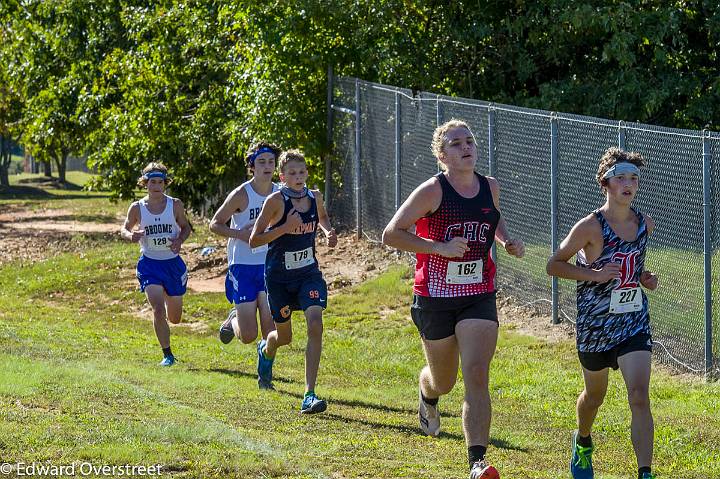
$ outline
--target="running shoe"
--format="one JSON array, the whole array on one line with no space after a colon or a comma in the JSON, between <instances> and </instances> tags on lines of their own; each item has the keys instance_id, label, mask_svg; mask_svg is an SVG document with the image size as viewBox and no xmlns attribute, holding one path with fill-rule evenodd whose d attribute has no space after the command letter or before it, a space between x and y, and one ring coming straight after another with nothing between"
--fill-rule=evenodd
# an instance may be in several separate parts
<instances>
[{"instance_id":1,"label":"running shoe","mask_svg":"<svg viewBox=\"0 0 720 479\"><path fill-rule=\"evenodd\" d=\"M232 308L226 320L222 324L219 331L219 338L223 344L227 344L231 342L235 335L232 325L232 319L236 317L237 313L235 308Z\"/></svg>"},{"instance_id":2,"label":"running shoe","mask_svg":"<svg viewBox=\"0 0 720 479\"><path fill-rule=\"evenodd\" d=\"M592 462L592 454L595 447L584 447L577 443L577 439L579 434L577 430L575 430L572 435L572 454L570 466L570 471L573 479L593 479L594 477Z\"/></svg>"},{"instance_id":3,"label":"running shoe","mask_svg":"<svg viewBox=\"0 0 720 479\"><path fill-rule=\"evenodd\" d=\"M311 394L304 398L301 406L301 414L311 414L320 413L326 410L327 406L326 401L318 398L315 394Z\"/></svg>"},{"instance_id":4,"label":"running shoe","mask_svg":"<svg viewBox=\"0 0 720 479\"><path fill-rule=\"evenodd\" d=\"M646 472L644 472L642 478L643 479L656 479L656 477L654 474Z\"/></svg>"},{"instance_id":5,"label":"running shoe","mask_svg":"<svg viewBox=\"0 0 720 479\"><path fill-rule=\"evenodd\" d=\"M273 389L272 382L272 368L274 359L267 359L263 353L263 350L267 343L265 339L263 339L257 343L258 364L257 368L258 376L258 384L260 389Z\"/></svg>"},{"instance_id":6,"label":"running shoe","mask_svg":"<svg viewBox=\"0 0 720 479\"><path fill-rule=\"evenodd\" d=\"M438 436L440 432L440 416L437 405L430 405L423 400L421 391L419 391L419 399L418 416L421 429L426 435L433 436Z\"/></svg>"},{"instance_id":7,"label":"running shoe","mask_svg":"<svg viewBox=\"0 0 720 479\"><path fill-rule=\"evenodd\" d=\"M484 459L474 462L471 468L470 475L470 479L499 479L500 477L498 472L495 467L491 466Z\"/></svg>"},{"instance_id":8,"label":"running shoe","mask_svg":"<svg viewBox=\"0 0 720 479\"><path fill-rule=\"evenodd\" d=\"M167 367L174 365L176 361L175 357L172 355L168 355L163 358L163 359L159 364L160 366Z\"/></svg>"}]
</instances>

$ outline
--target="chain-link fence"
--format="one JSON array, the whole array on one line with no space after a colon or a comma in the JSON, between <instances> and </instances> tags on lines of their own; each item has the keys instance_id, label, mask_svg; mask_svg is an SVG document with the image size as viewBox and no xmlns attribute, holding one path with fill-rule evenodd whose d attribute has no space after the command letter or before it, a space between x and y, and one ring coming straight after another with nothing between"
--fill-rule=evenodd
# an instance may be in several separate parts
<instances>
[{"instance_id":1,"label":"chain-link fence","mask_svg":"<svg viewBox=\"0 0 720 479\"><path fill-rule=\"evenodd\" d=\"M720 325L712 319L720 307L716 293L713 300L712 289L718 287L720 256L716 253L720 244L720 133L673 129L530 109L419 92L366 82L351 78L331 79L331 121L329 126L334 148L330 160L335 182L329 197L333 221L376 241L398 207L418 185L439 170L429 147L435 126L455 117L470 123L479 145L478 173L497 177L501 186L501 208L511 233L526 243L526 256L519 261L497 250L499 289L522 303L546 310L557 321L575 321L575 281L551 279L544 271L548 256L576 222L605 201L594 179L600 157L610 145L641 153L647 161L635 206L655 219L656 229L650 239L646 263L649 270L658 272L662 286L649 294L656 356L660 361L700 374L711 375L719 371Z\"/></svg>"}]
</instances>

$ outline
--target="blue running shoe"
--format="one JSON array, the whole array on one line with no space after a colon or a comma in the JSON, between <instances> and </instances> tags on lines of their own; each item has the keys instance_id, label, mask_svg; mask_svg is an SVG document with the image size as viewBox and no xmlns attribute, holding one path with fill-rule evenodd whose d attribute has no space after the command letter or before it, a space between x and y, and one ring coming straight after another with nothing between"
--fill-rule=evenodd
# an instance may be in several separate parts
<instances>
[{"instance_id":1,"label":"blue running shoe","mask_svg":"<svg viewBox=\"0 0 720 479\"><path fill-rule=\"evenodd\" d=\"M257 368L258 376L258 384L260 389L273 389L272 382L272 368L274 359L268 359L264 356L263 351L267 343L265 339L263 339L257 343L258 364Z\"/></svg>"},{"instance_id":2,"label":"blue running shoe","mask_svg":"<svg viewBox=\"0 0 720 479\"><path fill-rule=\"evenodd\" d=\"M314 393L305 397L304 398L301 407L301 414L313 414L320 413L326 410L327 406L326 401L318 398Z\"/></svg>"},{"instance_id":3,"label":"blue running shoe","mask_svg":"<svg viewBox=\"0 0 720 479\"><path fill-rule=\"evenodd\" d=\"M644 472L642 478L643 479L656 479L656 477L654 474L646 472Z\"/></svg>"},{"instance_id":4,"label":"blue running shoe","mask_svg":"<svg viewBox=\"0 0 720 479\"><path fill-rule=\"evenodd\" d=\"M176 361L175 357L172 355L168 355L163 358L163 359L159 364L160 366L167 367L174 365Z\"/></svg>"},{"instance_id":5,"label":"blue running shoe","mask_svg":"<svg viewBox=\"0 0 720 479\"><path fill-rule=\"evenodd\" d=\"M232 319L236 317L237 312L233 307L226 320L222 324L219 331L219 338L223 344L227 344L231 342L235 335L232 325Z\"/></svg>"},{"instance_id":6,"label":"blue running shoe","mask_svg":"<svg viewBox=\"0 0 720 479\"><path fill-rule=\"evenodd\" d=\"M595 447L584 447L577 443L577 439L579 434L577 430L572 433L572 454L570 466L570 471L573 479L594 479L594 476L592 462L592 454Z\"/></svg>"}]
</instances>

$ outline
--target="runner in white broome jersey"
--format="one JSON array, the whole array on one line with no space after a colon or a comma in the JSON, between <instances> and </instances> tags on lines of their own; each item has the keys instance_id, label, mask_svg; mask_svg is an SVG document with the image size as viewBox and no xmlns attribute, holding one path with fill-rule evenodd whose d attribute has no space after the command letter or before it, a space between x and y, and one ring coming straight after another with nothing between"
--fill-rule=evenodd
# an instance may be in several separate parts
<instances>
[{"instance_id":1,"label":"runner in white broome jersey","mask_svg":"<svg viewBox=\"0 0 720 479\"><path fill-rule=\"evenodd\" d=\"M573 432L570 469L573 479L593 479L591 428L607 391L609 368L620 369L624 379L631 413L631 438L638 465L638 479L651 479L655 477L651 471L654 429L649 397L652 343L647 298L641 287L654 291L658 284L658 276L644 269L647 240L654 228L654 220L630 207L639 187L640 169L645 162L639 153L629 153L617 148L608 148L600 160L596 179L606 199L605 204L577 222L547 263L547 274L577 281L577 311L576 340L585 386L577 401L576 409L578 429ZM576 254L576 265L568 262Z\"/></svg>"},{"instance_id":2,"label":"runner in white broome jersey","mask_svg":"<svg viewBox=\"0 0 720 479\"><path fill-rule=\"evenodd\" d=\"M280 147L266 142L259 142L249 149L246 159L247 166L252 173L253 177L236 188L229 194L210 222L210 231L228 238L227 251L229 266L225 286L227 300L235 306L219 330L220 340L227 345L235 336L245 344L251 343L258 337L258 312L262 339L266 339L268 335L275 327L268 304L264 276L264 266L268 245L252 249L248 243L250 233L259 215L265 200L269 195L280 188L272 182ZM260 388L270 386L259 381Z\"/></svg>"},{"instance_id":3,"label":"runner in white broome jersey","mask_svg":"<svg viewBox=\"0 0 720 479\"><path fill-rule=\"evenodd\" d=\"M440 431L439 398L452 390L456 382L461 361L465 390L462 419L470 469L470 479L499 479L499 472L485 460L491 420L491 402L489 390L490 364L495 351L498 334L495 280L496 269L490 251L495 239L509 254L521 258L524 254L524 243L518 239L512 239L500 212L499 202L500 188L497 179L480 175L474 171L478 156L475 138L466 122L453 119L436 128L432 141L432 150L442 171L417 187L396 213L383 232L383 243L399 249L417 253L413 304L411 308L411 316L420 334L427 364L420 373L418 415L422 432L435 437Z\"/></svg>"},{"instance_id":4,"label":"runner in white broome jersey","mask_svg":"<svg viewBox=\"0 0 720 479\"><path fill-rule=\"evenodd\" d=\"M167 169L162 163L151 162L145 167L138 181L139 187L147 189L147 196L131 204L120 235L126 240L140 243L141 252L136 273L141 289L146 295L154 315L154 328L164 356L160 366L171 366L176 362L170 346L170 330L167 321L176 324L181 321L183 296L186 292L187 276L187 267L179 255L182 244L191 233L191 228L185 214L183 203L178 199L167 196L165 190L172 180L168 178Z\"/></svg>"}]
</instances>

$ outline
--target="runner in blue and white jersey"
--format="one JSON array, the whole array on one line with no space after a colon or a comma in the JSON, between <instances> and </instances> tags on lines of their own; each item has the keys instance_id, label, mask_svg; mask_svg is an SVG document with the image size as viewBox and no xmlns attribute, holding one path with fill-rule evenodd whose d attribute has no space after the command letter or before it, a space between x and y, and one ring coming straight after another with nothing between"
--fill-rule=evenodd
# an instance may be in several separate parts
<instances>
[{"instance_id":1,"label":"runner in blue and white jersey","mask_svg":"<svg viewBox=\"0 0 720 479\"><path fill-rule=\"evenodd\" d=\"M307 326L305 395L301 407L301 413L316 413L324 411L327 406L325 401L317 397L314 391L319 367L323 333L322 313L327 304L327 287L319 268L315 253L315 239L318 226L324 231L330 247L337 245L337 236L332 228L319 191L309 190L305 184L308 177L308 171L304 157L299 151L286 151L281 155L279 163L280 178L284 183L280 191L269 196L252 231L249 241L251 248L269 244L265 267L265 277L269 305L276 328L267 338L258 344L258 381L271 387L273 363L278 347L290 344L292 336L291 315L293 310L304 310Z\"/></svg>"},{"instance_id":2,"label":"runner in blue and white jersey","mask_svg":"<svg viewBox=\"0 0 720 479\"><path fill-rule=\"evenodd\" d=\"M264 266L267 250L267 244L257 248L251 248L248 243L251 230L257 219L267 196L280 188L272 180L280 148L267 142L259 142L251 147L246 158L247 165L253 177L230 192L222 205L215 214L210 223L210 231L228 238L227 251L229 265L225 283L226 297L234 306L225 322L221 326L219 335L222 342L228 344L236 336L245 344L254 342L258 335L258 315L262 339L266 339L269 333L275 329L267 300L264 276ZM268 386L260 382L260 387Z\"/></svg>"},{"instance_id":3,"label":"runner in blue and white jersey","mask_svg":"<svg viewBox=\"0 0 720 479\"><path fill-rule=\"evenodd\" d=\"M186 217L182 201L165 195L165 189L171 182L167 174L167 168L160 163L153 162L147 165L138 181L138 186L147 189L147 196L131 204L120 235L126 240L140 243L141 253L136 273L141 289L146 295L154 315L154 328L164 356L160 366L171 366L176 362L170 346L170 330L167 321L176 324L181 321L183 296L186 292L187 276L187 267L179 255L181 246L191 233L190 225Z\"/></svg>"},{"instance_id":4,"label":"runner in blue and white jersey","mask_svg":"<svg viewBox=\"0 0 720 479\"><path fill-rule=\"evenodd\" d=\"M577 401L577 428L572 437L571 475L576 479L592 479L594 475L592 462L593 444L590 436L593 423L607 391L609 369L620 369L626 384L632 417L631 437L637 461L639 479L655 478L651 471L654 427L649 398L652 342L647 298L642 288L653 290L658 286L658 276L644 269L647 240L654 228L653 220L630 206L639 188L640 169L645 163L640 154L626 152L617 148L609 148L601 158L596 178L606 198L605 204L576 223L547 264L548 275L577 280L577 311L576 340L585 386ZM578 256L574 266L568 262L574 255Z\"/></svg>"}]
</instances>

